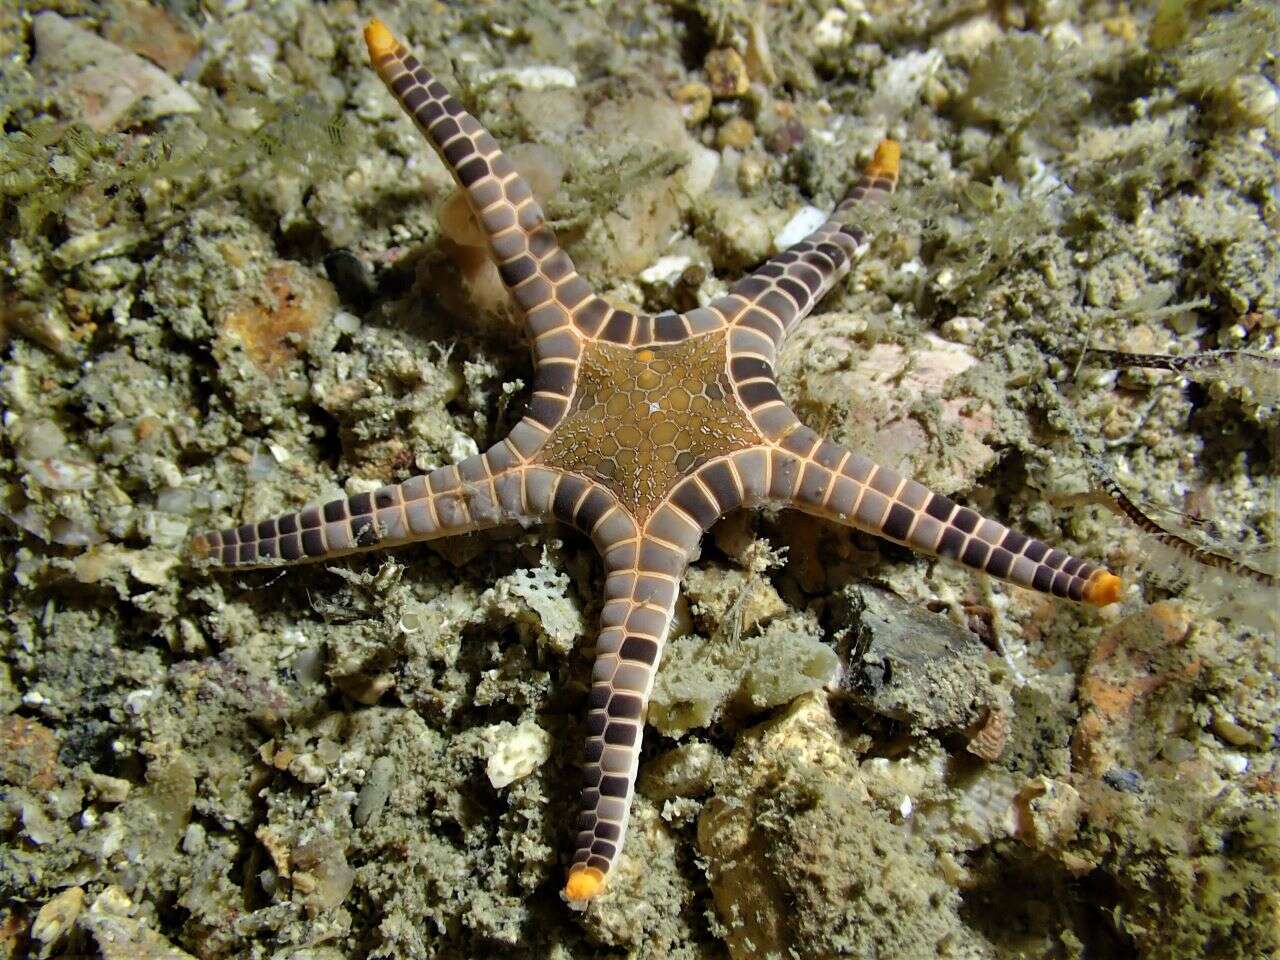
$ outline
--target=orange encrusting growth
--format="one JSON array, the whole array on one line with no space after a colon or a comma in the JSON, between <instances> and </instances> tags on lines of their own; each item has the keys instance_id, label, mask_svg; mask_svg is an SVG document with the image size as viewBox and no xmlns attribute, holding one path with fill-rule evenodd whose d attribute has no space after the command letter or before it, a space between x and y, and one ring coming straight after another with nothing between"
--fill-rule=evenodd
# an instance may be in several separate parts
<instances>
[{"instance_id":1,"label":"orange encrusting growth","mask_svg":"<svg viewBox=\"0 0 1280 960\"><path fill-rule=\"evenodd\" d=\"M1083 601L1098 606L1105 606L1117 601L1121 594L1123 587L1123 582L1121 578L1105 570L1099 570L1089 579L1083 590Z\"/></svg>"},{"instance_id":2,"label":"orange encrusting growth","mask_svg":"<svg viewBox=\"0 0 1280 960\"><path fill-rule=\"evenodd\" d=\"M598 895L604 888L604 876L602 872L592 867L582 867L571 871L564 889L564 895L568 901L583 901L591 899Z\"/></svg>"}]
</instances>

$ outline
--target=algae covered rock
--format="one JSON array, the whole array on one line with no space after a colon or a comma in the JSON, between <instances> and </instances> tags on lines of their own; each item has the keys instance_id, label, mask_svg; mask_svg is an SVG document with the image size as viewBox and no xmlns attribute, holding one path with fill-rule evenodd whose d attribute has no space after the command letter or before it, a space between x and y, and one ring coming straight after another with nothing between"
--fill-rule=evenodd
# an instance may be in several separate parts
<instances>
[{"instance_id":1,"label":"algae covered rock","mask_svg":"<svg viewBox=\"0 0 1280 960\"><path fill-rule=\"evenodd\" d=\"M833 681L840 667L834 650L819 640L817 626L810 617L794 616L772 621L761 633L747 637L705 639L692 635L670 641L657 676L648 719L653 726L666 735L675 735L722 720L734 720L784 704L807 691L818 689Z\"/></svg>"},{"instance_id":2,"label":"algae covered rock","mask_svg":"<svg viewBox=\"0 0 1280 960\"><path fill-rule=\"evenodd\" d=\"M33 22L39 65L60 75L61 93L72 107L79 110L87 124L97 131L108 130L128 115L138 105L146 119L153 119L174 114L195 113L200 109L198 102L163 71L140 56L101 38L53 12L45 12L36 17Z\"/></svg>"},{"instance_id":3,"label":"algae covered rock","mask_svg":"<svg viewBox=\"0 0 1280 960\"><path fill-rule=\"evenodd\" d=\"M880 715L906 724L914 731L959 730L972 727L975 734L993 737L988 718L998 715L1007 718L1012 709L1006 664L970 632L940 615L924 610L888 591L859 584L846 591L848 615L855 625L842 638L840 652L846 666L839 687L853 702Z\"/></svg>"},{"instance_id":4,"label":"algae covered rock","mask_svg":"<svg viewBox=\"0 0 1280 960\"><path fill-rule=\"evenodd\" d=\"M734 725L744 718L789 702L799 695L833 682L840 667L835 652L821 640L822 632L815 616L791 612L770 582L754 571L711 564L687 573L684 589L694 627L706 632L706 636L691 633L669 641L657 674L648 719L663 734L675 735L718 722Z\"/></svg>"},{"instance_id":5,"label":"algae covered rock","mask_svg":"<svg viewBox=\"0 0 1280 960\"><path fill-rule=\"evenodd\" d=\"M871 795L847 736L840 731L822 693L801 698L783 714L740 736L722 786L706 805L698 823L698 847L705 857L716 908L733 960L768 957L809 958L864 956L903 960L936 955L964 944L970 937L959 918L960 893L944 881L923 840L871 803Z\"/></svg>"}]
</instances>

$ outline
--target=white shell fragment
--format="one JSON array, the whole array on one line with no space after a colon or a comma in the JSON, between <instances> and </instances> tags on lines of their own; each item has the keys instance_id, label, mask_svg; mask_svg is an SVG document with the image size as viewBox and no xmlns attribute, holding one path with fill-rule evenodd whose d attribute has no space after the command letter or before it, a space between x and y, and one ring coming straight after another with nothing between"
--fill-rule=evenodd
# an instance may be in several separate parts
<instances>
[{"instance_id":1,"label":"white shell fragment","mask_svg":"<svg viewBox=\"0 0 1280 960\"><path fill-rule=\"evenodd\" d=\"M551 735L532 721L526 721L514 728L504 724L491 727L489 731L493 738L493 745L485 767L487 775L494 789L501 789L529 775L546 761L550 755Z\"/></svg>"},{"instance_id":2,"label":"white shell fragment","mask_svg":"<svg viewBox=\"0 0 1280 960\"><path fill-rule=\"evenodd\" d=\"M486 71L480 75L481 84L493 84L506 83L525 90L538 91L553 89L569 89L576 88L576 77L572 71L562 67L546 65L500 68Z\"/></svg>"},{"instance_id":3,"label":"white shell fragment","mask_svg":"<svg viewBox=\"0 0 1280 960\"><path fill-rule=\"evenodd\" d=\"M821 226L828 219L829 213L811 205L806 205L796 212L787 222L774 238L775 249L781 251L800 241Z\"/></svg>"}]
</instances>

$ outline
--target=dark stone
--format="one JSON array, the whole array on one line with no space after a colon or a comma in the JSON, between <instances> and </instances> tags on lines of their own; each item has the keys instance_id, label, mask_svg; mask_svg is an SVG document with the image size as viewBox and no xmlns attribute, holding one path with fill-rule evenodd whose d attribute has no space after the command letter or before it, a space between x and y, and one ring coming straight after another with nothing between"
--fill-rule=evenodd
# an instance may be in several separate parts
<instances>
[{"instance_id":1,"label":"dark stone","mask_svg":"<svg viewBox=\"0 0 1280 960\"><path fill-rule=\"evenodd\" d=\"M990 709L1011 710L1005 663L972 633L943 616L906 601L887 590L859 583L848 588L842 598L847 603L836 610L843 634L837 649L844 667L840 681L841 694L857 706L910 726L913 730L960 732L982 719Z\"/></svg>"}]
</instances>

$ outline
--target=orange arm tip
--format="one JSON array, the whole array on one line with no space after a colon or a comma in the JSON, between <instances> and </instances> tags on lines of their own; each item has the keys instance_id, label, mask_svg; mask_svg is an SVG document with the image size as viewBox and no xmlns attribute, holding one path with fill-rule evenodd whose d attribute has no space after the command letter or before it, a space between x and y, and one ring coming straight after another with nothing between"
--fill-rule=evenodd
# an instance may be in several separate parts
<instances>
[{"instance_id":1,"label":"orange arm tip","mask_svg":"<svg viewBox=\"0 0 1280 960\"><path fill-rule=\"evenodd\" d=\"M393 53L397 46L397 41L391 32L383 22L375 18L368 23L364 30L364 35L371 59L376 61Z\"/></svg>"},{"instance_id":2,"label":"orange arm tip","mask_svg":"<svg viewBox=\"0 0 1280 960\"><path fill-rule=\"evenodd\" d=\"M893 177L897 177L899 171L901 152L901 147L899 143L893 140L886 139L881 141L877 147L872 161L867 170L867 176L883 175Z\"/></svg>"},{"instance_id":3,"label":"orange arm tip","mask_svg":"<svg viewBox=\"0 0 1280 960\"><path fill-rule=\"evenodd\" d=\"M586 867L571 871L564 889L565 898L570 901L584 901L592 899L600 893L604 886L604 874L597 869Z\"/></svg>"},{"instance_id":4,"label":"orange arm tip","mask_svg":"<svg viewBox=\"0 0 1280 960\"><path fill-rule=\"evenodd\" d=\"M1083 600L1088 603L1099 606L1105 606L1117 601L1120 597L1123 587L1123 581L1117 576L1106 571L1096 571L1086 583L1083 590Z\"/></svg>"}]
</instances>

